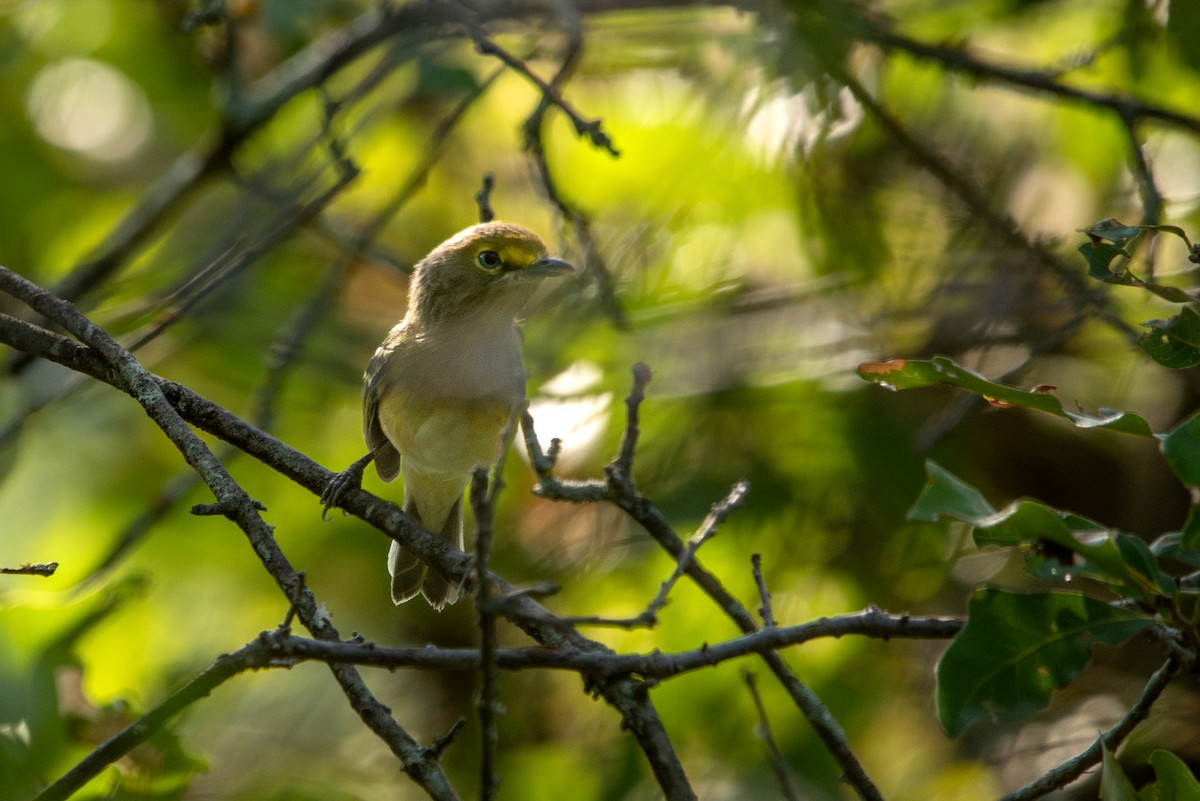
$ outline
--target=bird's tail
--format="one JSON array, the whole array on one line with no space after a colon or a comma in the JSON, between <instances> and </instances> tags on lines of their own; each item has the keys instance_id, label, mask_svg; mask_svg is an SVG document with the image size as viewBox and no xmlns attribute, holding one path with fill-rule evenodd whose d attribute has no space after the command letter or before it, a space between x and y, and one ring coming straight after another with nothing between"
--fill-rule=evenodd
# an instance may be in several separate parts
<instances>
[{"instance_id":1,"label":"bird's tail","mask_svg":"<svg viewBox=\"0 0 1200 801\"><path fill-rule=\"evenodd\" d=\"M447 604L453 604L459 599L460 585L449 582L437 571L431 569L410 550L393 541L389 550L388 567L391 578L391 597L396 606L415 597L418 593L423 594L429 604L439 611ZM462 496L452 505L439 533L450 543L461 549L463 545ZM404 511L421 521L420 513L410 495L405 502Z\"/></svg>"}]
</instances>

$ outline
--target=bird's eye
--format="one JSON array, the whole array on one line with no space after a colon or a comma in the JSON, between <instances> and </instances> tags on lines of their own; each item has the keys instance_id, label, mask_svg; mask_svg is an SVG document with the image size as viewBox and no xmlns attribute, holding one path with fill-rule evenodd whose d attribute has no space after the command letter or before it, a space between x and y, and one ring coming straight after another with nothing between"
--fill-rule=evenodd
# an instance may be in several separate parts
<instances>
[{"instance_id":1,"label":"bird's eye","mask_svg":"<svg viewBox=\"0 0 1200 801\"><path fill-rule=\"evenodd\" d=\"M477 255L476 260L480 267L489 271L494 271L500 269L502 265L502 261L498 253L492 250L484 250Z\"/></svg>"}]
</instances>

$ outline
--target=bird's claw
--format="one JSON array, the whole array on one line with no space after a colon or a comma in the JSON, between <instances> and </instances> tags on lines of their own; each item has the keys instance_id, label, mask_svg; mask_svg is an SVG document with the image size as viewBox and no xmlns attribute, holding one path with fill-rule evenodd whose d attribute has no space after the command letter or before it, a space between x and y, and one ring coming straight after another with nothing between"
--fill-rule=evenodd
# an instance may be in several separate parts
<instances>
[{"instance_id":1,"label":"bird's claw","mask_svg":"<svg viewBox=\"0 0 1200 801\"><path fill-rule=\"evenodd\" d=\"M329 511L333 508L339 506L343 497L347 492L361 488L363 470L356 464L337 474L329 482L321 494L320 499L322 506L322 519L327 521Z\"/></svg>"}]
</instances>

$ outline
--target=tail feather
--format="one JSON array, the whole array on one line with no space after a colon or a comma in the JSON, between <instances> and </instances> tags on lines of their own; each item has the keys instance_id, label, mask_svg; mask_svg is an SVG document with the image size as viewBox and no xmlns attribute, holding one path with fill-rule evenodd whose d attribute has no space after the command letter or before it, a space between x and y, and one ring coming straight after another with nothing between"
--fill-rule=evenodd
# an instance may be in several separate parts
<instances>
[{"instance_id":1,"label":"tail feather","mask_svg":"<svg viewBox=\"0 0 1200 801\"><path fill-rule=\"evenodd\" d=\"M399 605L413 598L420 592L432 606L439 611L446 605L455 603L460 595L460 586L447 581L439 572L430 568L411 551L393 541L389 550L388 567L391 578L391 596L394 604ZM462 502L460 498L453 505L439 533L450 543L461 549L463 544ZM421 519L415 503L411 498L406 500L405 511L417 519Z\"/></svg>"}]
</instances>

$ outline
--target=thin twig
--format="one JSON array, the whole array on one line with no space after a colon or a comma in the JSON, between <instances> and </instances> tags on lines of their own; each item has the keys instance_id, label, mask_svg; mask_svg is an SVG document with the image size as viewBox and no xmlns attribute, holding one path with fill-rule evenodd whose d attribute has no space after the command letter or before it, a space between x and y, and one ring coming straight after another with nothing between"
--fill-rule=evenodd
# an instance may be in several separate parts
<instances>
[{"instance_id":1,"label":"thin twig","mask_svg":"<svg viewBox=\"0 0 1200 801\"><path fill-rule=\"evenodd\" d=\"M789 801L798 801L799 796L786 761L773 736L770 727L765 707L758 691L755 674L749 671L745 671L743 676L751 694L759 719L758 731L760 738L764 741L772 767L778 779L783 797Z\"/></svg>"},{"instance_id":2,"label":"thin twig","mask_svg":"<svg viewBox=\"0 0 1200 801\"><path fill-rule=\"evenodd\" d=\"M0 289L25 303L30 308L64 327L106 363L111 381L134 397L211 489L222 512L243 530L261 561L290 602L296 605L299 618L315 637L332 640L340 639L335 628L318 610L311 593L303 589L298 576L274 540L272 529L260 516L261 506L247 495L190 427L166 394L164 384L99 327L79 312L73 305L0 266ZM393 719L388 711L375 699L357 672L349 665L329 665L351 703L362 719L389 747L400 760L406 773L433 797L449 801L458 798L437 761L428 757L424 749Z\"/></svg>"},{"instance_id":3,"label":"thin twig","mask_svg":"<svg viewBox=\"0 0 1200 801\"><path fill-rule=\"evenodd\" d=\"M629 395L625 398L626 410L626 424L619 447L617 456L611 464L610 477L621 483L632 480L632 465L638 439L640 435L639 416L640 406L645 397L645 390L652 377L652 370L647 364L639 362L632 367L633 380Z\"/></svg>"},{"instance_id":4,"label":"thin twig","mask_svg":"<svg viewBox=\"0 0 1200 801\"><path fill-rule=\"evenodd\" d=\"M1152 706L1166 688L1179 666L1172 656L1153 674L1136 702L1115 725L1100 736L1085 750L1054 768L1027 785L1003 797L1000 801L1031 801L1063 787L1072 782L1089 769L1100 763L1104 748L1115 750L1149 714Z\"/></svg>"},{"instance_id":5,"label":"thin twig","mask_svg":"<svg viewBox=\"0 0 1200 801\"><path fill-rule=\"evenodd\" d=\"M498 782L495 766L495 756L498 739L496 716L499 709L497 669L495 655L497 647L496 617L489 568L493 529L493 508L488 491L487 471L482 467L473 472L470 489L470 498L476 522L475 562L476 576L476 613L480 636L479 665L479 689L476 703L481 729L481 747L480 762L481 784L480 796L483 801L490 801L495 798Z\"/></svg>"},{"instance_id":6,"label":"thin twig","mask_svg":"<svg viewBox=\"0 0 1200 801\"><path fill-rule=\"evenodd\" d=\"M575 205L569 202L558 189L545 154L543 135L547 113L553 107L550 98L544 94L524 124L525 147L547 199L557 207L572 229L579 244L584 271L596 284L603 307L617 329L629 328L628 316L615 288L615 282L599 250L595 245L589 217ZM559 17L564 20L568 33L567 43L561 64L550 82L552 88L560 93L576 68L582 56L584 43L583 30L579 11L573 3L560 0L553 5Z\"/></svg>"},{"instance_id":7,"label":"thin twig","mask_svg":"<svg viewBox=\"0 0 1200 801\"><path fill-rule=\"evenodd\" d=\"M101 744L35 797L33 801L65 801L102 771L145 741L171 718L193 703L208 696L223 683L245 671L263 666L263 645L256 640L233 653L222 655L211 665L153 709Z\"/></svg>"},{"instance_id":8,"label":"thin twig","mask_svg":"<svg viewBox=\"0 0 1200 801\"><path fill-rule=\"evenodd\" d=\"M232 444L317 495L322 493L335 475L295 450L179 384L153 377L167 400L192 424ZM590 677L587 684L618 711L625 726L637 740L665 796L672 801L696 798L683 767L641 679L628 675ZM465 580L471 560L443 539L414 524L399 507L356 487L339 500L339 505L399 543L421 553L428 563L449 579ZM32 355L46 357L115 386L125 388L115 371L95 350L0 313L0 343L17 344ZM499 594L505 597L502 613L543 645L572 648L582 653L608 651L602 644L584 637L536 603L530 593L521 593L497 577L492 577ZM335 664L330 665L361 717L375 732L386 731L397 724L365 688L347 686L362 679L355 673ZM252 538L256 550L277 582L294 581L294 572L267 531ZM406 773L423 772L439 770L428 752L413 742L413 759L404 760ZM304 623L317 618L317 611L310 593L306 593L298 610ZM326 619L320 638L337 635ZM385 741L396 751L401 746L390 734Z\"/></svg>"},{"instance_id":9,"label":"thin twig","mask_svg":"<svg viewBox=\"0 0 1200 801\"><path fill-rule=\"evenodd\" d=\"M719 527L732 512L741 505L749 488L748 482L742 481L736 484L723 500L713 505L705 519L688 541L686 546L676 559L674 570L668 578L662 582L656 595L640 614L632 618L616 619L592 616L566 618L567 622L583 625L600 625L626 628L652 627L658 624L658 612L669 603L669 594L677 582L686 572L699 548L716 533Z\"/></svg>"},{"instance_id":10,"label":"thin twig","mask_svg":"<svg viewBox=\"0 0 1200 801\"><path fill-rule=\"evenodd\" d=\"M475 194L474 198L479 210L479 219L480 223L484 223L491 222L495 217L490 200L491 193L494 187L494 176L490 173L486 173L483 177L479 191Z\"/></svg>"},{"instance_id":11,"label":"thin twig","mask_svg":"<svg viewBox=\"0 0 1200 801\"><path fill-rule=\"evenodd\" d=\"M46 563L36 563L24 564L16 568L0 567L0 574L13 575L27 575L45 577L53 576L59 566L59 562L50 562Z\"/></svg>"},{"instance_id":12,"label":"thin twig","mask_svg":"<svg viewBox=\"0 0 1200 801\"><path fill-rule=\"evenodd\" d=\"M582 498L598 496L618 506L644 527L667 552L678 558L686 546L659 510L638 491L630 470L622 466L631 465L638 434L638 408L644 396L645 383L649 380L649 369L639 364L634 371L634 386L627 399L627 423L618 455L606 469L606 482L562 482L549 475L539 475L538 493L541 497L577 502ZM882 796L854 753L840 724L817 695L793 673L778 653L769 650L761 655L842 769L844 777L864 801L882 801ZM744 633L758 632L758 627L749 611L729 593L717 578L693 558L686 569L688 575ZM526 443L536 443L536 436L527 435ZM531 463L538 463L531 455Z\"/></svg>"},{"instance_id":13,"label":"thin twig","mask_svg":"<svg viewBox=\"0 0 1200 801\"><path fill-rule=\"evenodd\" d=\"M899 50L937 64L947 70L1001 83L1013 87L1019 87L1050 95L1060 99L1081 103L1090 108L1107 109L1123 117L1160 122L1200 134L1200 118L1179 112L1129 96L1094 91L1071 86L1056 80L1056 73L1034 68L1013 67L985 60L965 47L921 42L884 26L873 26L862 31L865 40L873 42L886 49Z\"/></svg>"},{"instance_id":14,"label":"thin twig","mask_svg":"<svg viewBox=\"0 0 1200 801\"><path fill-rule=\"evenodd\" d=\"M771 597L762 572L762 560L760 554L756 553L751 555L752 570L759 593L761 605L758 611L765 627L770 628L776 625L773 615L771 604Z\"/></svg>"},{"instance_id":15,"label":"thin twig","mask_svg":"<svg viewBox=\"0 0 1200 801\"><path fill-rule=\"evenodd\" d=\"M472 11L463 6L459 6L464 10L461 20L481 54L495 57L519 74L523 76L536 85L544 98L558 108L569 118L578 136L586 136L593 145L604 149L614 156L620 156L611 139L603 129L601 119L586 120L562 96L557 89L534 73L525 62L506 50L491 39ZM446 0L457 4L458 0Z\"/></svg>"}]
</instances>

